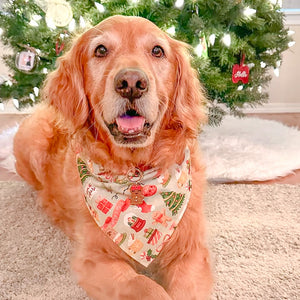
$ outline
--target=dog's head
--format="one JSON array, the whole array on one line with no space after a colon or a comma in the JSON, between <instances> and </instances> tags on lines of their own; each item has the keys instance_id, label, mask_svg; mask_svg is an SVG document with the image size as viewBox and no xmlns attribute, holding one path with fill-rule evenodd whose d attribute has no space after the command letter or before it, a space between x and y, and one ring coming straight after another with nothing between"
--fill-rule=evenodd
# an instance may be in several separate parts
<instances>
[{"instance_id":1,"label":"dog's head","mask_svg":"<svg viewBox=\"0 0 300 300\"><path fill-rule=\"evenodd\" d=\"M196 135L199 123L205 120L202 104L204 98L195 71L191 68L186 44L172 39L151 22L143 18L135 17L114 16L105 20L85 33L75 41L69 52L59 59L59 68L51 74L46 82L44 93L54 107L62 113L64 117L72 121L75 128L86 127L93 127L99 138L108 136L115 145L129 147L144 147L151 144L161 132L170 129L183 133L188 137Z\"/></svg>"}]
</instances>

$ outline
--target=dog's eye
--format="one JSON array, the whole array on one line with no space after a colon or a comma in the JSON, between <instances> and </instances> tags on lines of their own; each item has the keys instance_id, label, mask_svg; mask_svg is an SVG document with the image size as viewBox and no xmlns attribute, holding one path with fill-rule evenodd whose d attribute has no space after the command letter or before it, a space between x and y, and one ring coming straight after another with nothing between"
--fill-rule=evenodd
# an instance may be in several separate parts
<instances>
[{"instance_id":1,"label":"dog's eye","mask_svg":"<svg viewBox=\"0 0 300 300\"><path fill-rule=\"evenodd\" d=\"M98 47L96 48L94 53L96 57L104 57L108 54L108 50L107 49L104 45L98 45L100 46L96 46Z\"/></svg>"},{"instance_id":2,"label":"dog's eye","mask_svg":"<svg viewBox=\"0 0 300 300\"><path fill-rule=\"evenodd\" d=\"M163 48L159 46L155 46L152 50L152 56L159 58L162 58L164 56L164 52Z\"/></svg>"}]
</instances>

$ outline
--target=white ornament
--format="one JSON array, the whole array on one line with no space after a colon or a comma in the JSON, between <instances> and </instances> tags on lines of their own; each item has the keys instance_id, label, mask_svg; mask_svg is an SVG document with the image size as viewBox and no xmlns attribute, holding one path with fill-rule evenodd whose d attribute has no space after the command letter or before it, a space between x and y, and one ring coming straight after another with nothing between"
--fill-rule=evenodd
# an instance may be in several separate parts
<instances>
[{"instance_id":1,"label":"white ornament","mask_svg":"<svg viewBox=\"0 0 300 300\"><path fill-rule=\"evenodd\" d=\"M105 11L105 7L101 4L97 2L95 2L95 5L97 9L100 13L103 13Z\"/></svg>"},{"instance_id":2,"label":"white ornament","mask_svg":"<svg viewBox=\"0 0 300 300\"><path fill-rule=\"evenodd\" d=\"M231 38L230 34L224 34L223 39L222 37L222 42L223 42L225 46L229 47L231 44Z\"/></svg>"},{"instance_id":3,"label":"white ornament","mask_svg":"<svg viewBox=\"0 0 300 300\"><path fill-rule=\"evenodd\" d=\"M63 0L51 0L53 1L48 1L48 3L46 15L46 20L48 19L52 20L53 24L58 27L64 27L68 25L72 19L73 18L73 14L71 6L67 1Z\"/></svg>"},{"instance_id":4,"label":"white ornament","mask_svg":"<svg viewBox=\"0 0 300 300\"><path fill-rule=\"evenodd\" d=\"M239 91L243 90L243 85L239 85L237 89Z\"/></svg>"},{"instance_id":5,"label":"white ornament","mask_svg":"<svg viewBox=\"0 0 300 300\"><path fill-rule=\"evenodd\" d=\"M260 85L257 90L258 90L259 93L262 93L262 87Z\"/></svg>"},{"instance_id":6,"label":"white ornament","mask_svg":"<svg viewBox=\"0 0 300 300\"><path fill-rule=\"evenodd\" d=\"M248 69L252 69L255 65L254 63L250 63L246 65L250 68Z\"/></svg>"},{"instance_id":7,"label":"white ornament","mask_svg":"<svg viewBox=\"0 0 300 300\"><path fill-rule=\"evenodd\" d=\"M165 31L171 35L175 35L176 30L175 32L175 26L172 26Z\"/></svg>"},{"instance_id":8,"label":"white ornament","mask_svg":"<svg viewBox=\"0 0 300 300\"><path fill-rule=\"evenodd\" d=\"M177 0L175 3L175 7L180 8L182 8L184 5L184 0Z\"/></svg>"},{"instance_id":9,"label":"white ornament","mask_svg":"<svg viewBox=\"0 0 300 300\"><path fill-rule=\"evenodd\" d=\"M43 74L48 74L48 69L47 68L43 68L42 71Z\"/></svg>"},{"instance_id":10,"label":"white ornament","mask_svg":"<svg viewBox=\"0 0 300 300\"><path fill-rule=\"evenodd\" d=\"M288 36L291 36L295 34L295 31L291 30L288 30L287 34L288 32Z\"/></svg>"},{"instance_id":11,"label":"white ornament","mask_svg":"<svg viewBox=\"0 0 300 300\"><path fill-rule=\"evenodd\" d=\"M209 41L212 46L214 45L216 36L215 34L211 34L209 37Z\"/></svg>"}]
</instances>

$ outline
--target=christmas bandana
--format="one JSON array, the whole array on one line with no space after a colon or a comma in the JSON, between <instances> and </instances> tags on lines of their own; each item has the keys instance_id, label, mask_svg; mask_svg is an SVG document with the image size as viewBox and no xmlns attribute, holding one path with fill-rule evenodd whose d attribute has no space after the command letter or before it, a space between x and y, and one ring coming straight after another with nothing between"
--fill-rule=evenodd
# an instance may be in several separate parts
<instances>
[{"instance_id":1,"label":"christmas bandana","mask_svg":"<svg viewBox=\"0 0 300 300\"><path fill-rule=\"evenodd\" d=\"M97 225L124 251L134 259L146 267L158 256L165 244L170 238L183 215L186 209L190 196L192 183L190 169L191 169L189 149L186 149L185 157L183 163L180 165L175 164L164 173L157 169L151 169L144 172L139 171L139 174L131 177L124 175L113 176L98 165L89 160L84 158L79 154L77 157L77 163L80 176L84 191L86 204ZM139 203L134 205L131 203Z\"/></svg>"}]
</instances>

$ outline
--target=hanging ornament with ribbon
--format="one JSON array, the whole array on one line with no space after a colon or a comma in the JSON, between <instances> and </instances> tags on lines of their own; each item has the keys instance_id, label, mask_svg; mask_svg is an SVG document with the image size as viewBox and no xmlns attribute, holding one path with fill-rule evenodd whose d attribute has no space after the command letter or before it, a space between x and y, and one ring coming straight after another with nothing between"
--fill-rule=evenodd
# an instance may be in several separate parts
<instances>
[{"instance_id":1,"label":"hanging ornament with ribbon","mask_svg":"<svg viewBox=\"0 0 300 300\"><path fill-rule=\"evenodd\" d=\"M64 40L63 42L59 36L56 41L55 47L56 55L59 56L62 52L64 49L65 45Z\"/></svg>"},{"instance_id":2,"label":"hanging ornament with ribbon","mask_svg":"<svg viewBox=\"0 0 300 300\"><path fill-rule=\"evenodd\" d=\"M29 73L33 71L35 71L34 70L38 64L39 60L39 55L38 57L37 50L33 47L31 47L27 45L19 45L25 48L23 51L17 53L16 55L15 64L18 70L25 73Z\"/></svg>"},{"instance_id":3,"label":"hanging ornament with ribbon","mask_svg":"<svg viewBox=\"0 0 300 300\"><path fill-rule=\"evenodd\" d=\"M243 84L245 84L249 82L249 67L246 65L244 65L245 58L245 54L243 54L242 57L240 64L236 64L233 66L232 73L232 81L233 83L237 83L241 80Z\"/></svg>"}]
</instances>

